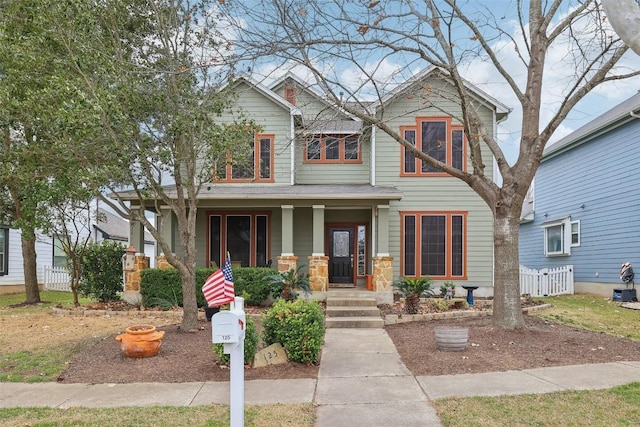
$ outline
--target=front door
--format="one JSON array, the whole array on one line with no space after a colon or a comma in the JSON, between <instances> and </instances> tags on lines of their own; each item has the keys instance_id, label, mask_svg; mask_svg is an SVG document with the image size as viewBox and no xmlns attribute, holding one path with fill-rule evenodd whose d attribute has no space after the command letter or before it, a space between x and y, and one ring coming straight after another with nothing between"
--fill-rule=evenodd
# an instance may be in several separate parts
<instances>
[{"instance_id":1,"label":"front door","mask_svg":"<svg viewBox=\"0 0 640 427\"><path fill-rule=\"evenodd\" d=\"M354 279L354 245L355 227L347 226L331 226L329 230L329 283L342 284L355 284Z\"/></svg>"}]
</instances>

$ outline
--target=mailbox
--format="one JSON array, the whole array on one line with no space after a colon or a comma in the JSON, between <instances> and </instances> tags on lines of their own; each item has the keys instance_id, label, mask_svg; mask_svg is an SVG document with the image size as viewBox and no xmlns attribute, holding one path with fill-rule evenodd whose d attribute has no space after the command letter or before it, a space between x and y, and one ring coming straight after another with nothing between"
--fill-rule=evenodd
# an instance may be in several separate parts
<instances>
[{"instance_id":1,"label":"mailbox","mask_svg":"<svg viewBox=\"0 0 640 427\"><path fill-rule=\"evenodd\" d=\"M238 315L229 311L222 311L212 315L212 343L237 343L241 341L244 332L243 327L244 327L243 323Z\"/></svg>"}]
</instances>

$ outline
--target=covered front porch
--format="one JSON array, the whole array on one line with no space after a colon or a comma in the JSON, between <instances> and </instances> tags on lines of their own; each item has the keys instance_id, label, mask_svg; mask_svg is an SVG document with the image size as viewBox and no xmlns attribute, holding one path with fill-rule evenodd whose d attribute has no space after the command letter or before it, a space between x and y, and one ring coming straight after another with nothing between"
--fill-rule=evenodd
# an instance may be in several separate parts
<instances>
[{"instance_id":1,"label":"covered front porch","mask_svg":"<svg viewBox=\"0 0 640 427\"><path fill-rule=\"evenodd\" d=\"M392 302L393 260L389 253L389 202L401 199L401 192L392 187L376 187L368 185L312 185L276 186L245 185L211 185L200 194L196 228L197 264L202 267L220 266L228 252L234 267L272 267L282 272L304 266L308 271L313 298L325 299L328 290L339 289L373 293L379 304ZM180 256L180 246L177 241L177 223L170 209L161 209L157 214L158 228L176 254ZM132 223L130 241L137 248L143 231L140 224Z\"/></svg>"}]
</instances>

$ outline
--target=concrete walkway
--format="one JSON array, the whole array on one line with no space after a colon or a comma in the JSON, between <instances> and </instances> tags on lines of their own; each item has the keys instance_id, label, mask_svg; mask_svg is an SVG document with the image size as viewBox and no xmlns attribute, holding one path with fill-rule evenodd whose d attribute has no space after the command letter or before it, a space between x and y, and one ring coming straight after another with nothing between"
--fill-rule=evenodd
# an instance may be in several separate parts
<instances>
[{"instance_id":1,"label":"concrete walkway","mask_svg":"<svg viewBox=\"0 0 640 427\"><path fill-rule=\"evenodd\" d=\"M440 422L429 401L445 397L487 396L610 388L619 385L640 381L640 361L543 368L515 371L439 376L412 376L400 359L394 345L384 329L327 329L318 379L280 380L255 380L245 382L245 404L298 403L314 403L318 405L316 427L398 425L400 419L403 426L441 426ZM191 383L151 383L117 384L0 383L0 407L22 407L39 406L65 408L79 406L90 407L145 406L163 405L186 406L205 405L213 403L229 404L229 382L195 382Z\"/></svg>"}]
</instances>

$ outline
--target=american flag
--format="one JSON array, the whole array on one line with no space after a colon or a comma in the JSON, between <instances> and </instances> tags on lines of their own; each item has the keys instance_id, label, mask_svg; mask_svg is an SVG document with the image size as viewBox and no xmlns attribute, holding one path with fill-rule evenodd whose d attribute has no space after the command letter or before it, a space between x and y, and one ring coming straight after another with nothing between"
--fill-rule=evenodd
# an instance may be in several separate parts
<instances>
[{"instance_id":1,"label":"american flag","mask_svg":"<svg viewBox=\"0 0 640 427\"><path fill-rule=\"evenodd\" d=\"M227 257L225 264L222 268L217 270L208 277L205 281L202 291L209 307L217 307L234 301L235 296L234 289L233 278L230 259Z\"/></svg>"}]
</instances>

